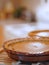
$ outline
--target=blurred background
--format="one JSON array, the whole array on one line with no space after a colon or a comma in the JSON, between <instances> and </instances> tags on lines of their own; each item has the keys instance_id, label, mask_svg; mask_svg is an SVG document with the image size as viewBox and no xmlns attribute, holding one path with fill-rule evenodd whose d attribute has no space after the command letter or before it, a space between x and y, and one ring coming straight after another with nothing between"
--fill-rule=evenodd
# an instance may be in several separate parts
<instances>
[{"instance_id":1,"label":"blurred background","mask_svg":"<svg viewBox=\"0 0 49 65\"><path fill-rule=\"evenodd\" d=\"M0 0L0 20L13 19L21 19L22 20L35 22L36 21L49 21L49 0Z\"/></svg>"},{"instance_id":2,"label":"blurred background","mask_svg":"<svg viewBox=\"0 0 49 65\"><path fill-rule=\"evenodd\" d=\"M28 0L0 0L0 19L17 19L15 18L23 19L23 20L27 19L30 20L28 19L35 21L35 10L38 6L39 4L40 6L40 1L38 0L38 2L35 0L30 0L32 1Z\"/></svg>"},{"instance_id":3,"label":"blurred background","mask_svg":"<svg viewBox=\"0 0 49 65\"><path fill-rule=\"evenodd\" d=\"M49 4L49 0L0 0L0 18L1 20L6 19L14 19L18 18L24 20L33 21L37 21L38 19L38 17L43 17L43 19L45 15L46 17L49 12L47 11L46 11L45 7L48 8L47 4L48 6ZM44 9L43 10L43 8L44 8ZM44 15L43 16L43 14L44 14Z\"/></svg>"}]
</instances>

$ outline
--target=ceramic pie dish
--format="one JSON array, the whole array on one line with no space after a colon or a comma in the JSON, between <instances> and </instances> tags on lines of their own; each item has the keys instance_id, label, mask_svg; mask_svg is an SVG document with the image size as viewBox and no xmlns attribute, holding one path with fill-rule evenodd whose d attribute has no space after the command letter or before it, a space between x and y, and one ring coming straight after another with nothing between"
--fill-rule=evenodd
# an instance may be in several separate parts
<instances>
[{"instance_id":1,"label":"ceramic pie dish","mask_svg":"<svg viewBox=\"0 0 49 65\"><path fill-rule=\"evenodd\" d=\"M31 37L35 36L36 37L43 38L41 39L45 38L43 39L49 39L49 30L35 30L37 31L32 31L27 34Z\"/></svg>"},{"instance_id":2,"label":"ceramic pie dish","mask_svg":"<svg viewBox=\"0 0 49 65\"><path fill-rule=\"evenodd\" d=\"M36 40L35 40L31 38L23 38L21 39L16 39L5 42L3 46L4 49L7 53L9 57L15 60L19 60L25 62L35 62L44 61L48 61L49 59L49 42L48 41L44 42L46 41Z\"/></svg>"}]
</instances>

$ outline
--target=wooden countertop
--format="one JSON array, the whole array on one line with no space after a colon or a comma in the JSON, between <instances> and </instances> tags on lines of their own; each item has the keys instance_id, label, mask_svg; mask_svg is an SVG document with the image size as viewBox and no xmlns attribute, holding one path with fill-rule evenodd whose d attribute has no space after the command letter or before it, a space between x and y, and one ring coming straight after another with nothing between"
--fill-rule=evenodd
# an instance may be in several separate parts
<instances>
[{"instance_id":1,"label":"wooden countertop","mask_svg":"<svg viewBox=\"0 0 49 65\"><path fill-rule=\"evenodd\" d=\"M3 26L0 26L0 47L1 49L4 39L4 35Z\"/></svg>"}]
</instances>

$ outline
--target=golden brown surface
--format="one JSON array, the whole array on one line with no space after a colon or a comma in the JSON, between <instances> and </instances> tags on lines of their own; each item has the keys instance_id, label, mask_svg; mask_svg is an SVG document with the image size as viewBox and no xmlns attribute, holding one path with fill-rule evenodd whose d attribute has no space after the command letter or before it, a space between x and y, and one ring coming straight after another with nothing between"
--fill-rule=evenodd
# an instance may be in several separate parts
<instances>
[{"instance_id":1,"label":"golden brown surface","mask_svg":"<svg viewBox=\"0 0 49 65\"><path fill-rule=\"evenodd\" d=\"M13 50L19 52L24 52L32 54L36 54L40 53L47 52L49 51L49 43L47 42L40 42L36 41L38 42L33 41L35 42L31 41L22 41L24 42L19 42L10 44L6 46L8 49Z\"/></svg>"},{"instance_id":2,"label":"golden brown surface","mask_svg":"<svg viewBox=\"0 0 49 65\"><path fill-rule=\"evenodd\" d=\"M35 35L45 37L49 37L49 30L35 30L37 31L33 31L28 34L28 35L32 37L33 36Z\"/></svg>"}]
</instances>

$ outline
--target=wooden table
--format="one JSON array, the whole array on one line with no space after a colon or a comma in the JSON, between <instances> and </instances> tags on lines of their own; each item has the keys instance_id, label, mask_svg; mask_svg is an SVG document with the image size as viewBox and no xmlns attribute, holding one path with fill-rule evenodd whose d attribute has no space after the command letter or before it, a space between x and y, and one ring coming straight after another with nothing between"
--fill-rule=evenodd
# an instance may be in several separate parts
<instances>
[{"instance_id":1,"label":"wooden table","mask_svg":"<svg viewBox=\"0 0 49 65\"><path fill-rule=\"evenodd\" d=\"M1 52L0 55L0 65L3 65L7 64L8 65L7 58L8 60L8 57L6 53L4 52L5 53ZM4 40L4 29L2 25L0 27L0 50L1 50ZM11 64L12 63L8 64L11 65Z\"/></svg>"}]
</instances>

